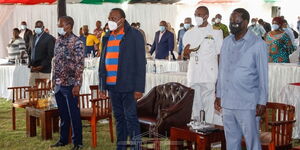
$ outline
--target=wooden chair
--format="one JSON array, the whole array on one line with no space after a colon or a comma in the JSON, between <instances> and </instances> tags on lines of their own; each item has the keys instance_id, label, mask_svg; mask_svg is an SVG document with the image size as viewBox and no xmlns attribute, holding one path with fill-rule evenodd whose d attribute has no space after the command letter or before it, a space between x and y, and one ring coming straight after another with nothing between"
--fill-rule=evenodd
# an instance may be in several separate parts
<instances>
[{"instance_id":1,"label":"wooden chair","mask_svg":"<svg viewBox=\"0 0 300 150\"><path fill-rule=\"evenodd\" d=\"M268 102L266 106L267 108L265 114L262 116L260 126L261 131L260 138L263 150L287 150L292 149L292 136L293 124L296 122L295 117L295 107L291 105L278 103ZM245 142L243 142L244 147L245 146Z\"/></svg>"},{"instance_id":2,"label":"wooden chair","mask_svg":"<svg viewBox=\"0 0 300 150\"><path fill-rule=\"evenodd\" d=\"M29 106L29 94L25 91L28 91L29 88L31 88L31 86L20 86L16 87L10 87L7 89L12 90L12 129L15 130L16 128L16 108L27 108L25 107ZM33 87L38 87L40 85L41 88L46 88L47 84L47 79L36 79L35 82L35 86Z\"/></svg>"},{"instance_id":3,"label":"wooden chair","mask_svg":"<svg viewBox=\"0 0 300 150\"><path fill-rule=\"evenodd\" d=\"M79 100L78 104L80 109L81 117L82 120L86 120L90 121L91 127L92 141L91 146L95 148L97 144L97 129L96 131L97 125L97 121L100 120L105 119L109 119L109 126L110 130L111 142L114 142L113 134L112 117L112 111L110 101L107 97L107 99L100 99L99 93L98 86L90 86L91 92L91 94L82 94L79 96Z\"/></svg>"}]
</instances>

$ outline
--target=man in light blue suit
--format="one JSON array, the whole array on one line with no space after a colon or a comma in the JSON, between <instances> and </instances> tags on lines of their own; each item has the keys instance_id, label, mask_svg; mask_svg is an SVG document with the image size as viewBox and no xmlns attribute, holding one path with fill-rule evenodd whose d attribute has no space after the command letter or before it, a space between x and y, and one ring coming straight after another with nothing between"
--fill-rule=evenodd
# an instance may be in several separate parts
<instances>
[{"instance_id":1,"label":"man in light blue suit","mask_svg":"<svg viewBox=\"0 0 300 150\"><path fill-rule=\"evenodd\" d=\"M247 150L261 150L261 145L259 137L259 131L258 127L259 121L259 117L265 112L267 99L268 99L268 58L267 47L263 40L247 29L250 16L246 9L238 8L233 11L230 18L230 28L232 35L228 36L224 41L221 50L219 71L217 85L217 94L215 102L215 108L218 112L222 110L227 149L230 150L240 150L242 137L244 136L246 142Z\"/></svg>"}]
</instances>

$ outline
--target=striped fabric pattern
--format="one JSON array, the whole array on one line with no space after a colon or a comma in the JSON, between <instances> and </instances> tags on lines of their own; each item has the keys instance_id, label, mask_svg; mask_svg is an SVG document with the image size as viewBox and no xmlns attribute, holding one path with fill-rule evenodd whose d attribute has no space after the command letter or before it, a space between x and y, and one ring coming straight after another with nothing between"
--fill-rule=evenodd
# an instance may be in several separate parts
<instances>
[{"instance_id":1,"label":"striped fabric pattern","mask_svg":"<svg viewBox=\"0 0 300 150\"><path fill-rule=\"evenodd\" d=\"M26 50L26 48L25 41L21 38L17 38L19 39L11 40L7 47L9 60L12 62L14 62L16 57L19 59L20 59L21 53Z\"/></svg>"},{"instance_id":2,"label":"striped fabric pattern","mask_svg":"<svg viewBox=\"0 0 300 150\"><path fill-rule=\"evenodd\" d=\"M116 85L117 77L118 66L119 50L120 42L122 39L124 35L124 30L122 30L118 32L120 33L114 34L112 33L109 38L107 45L106 56L105 63L106 65L107 77L106 81L107 85Z\"/></svg>"}]
</instances>

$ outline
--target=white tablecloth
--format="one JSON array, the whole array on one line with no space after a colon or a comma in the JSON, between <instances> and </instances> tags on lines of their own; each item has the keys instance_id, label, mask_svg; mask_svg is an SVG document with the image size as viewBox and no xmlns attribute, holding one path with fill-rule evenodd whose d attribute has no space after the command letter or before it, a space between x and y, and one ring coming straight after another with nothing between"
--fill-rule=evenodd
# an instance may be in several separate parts
<instances>
[{"instance_id":1,"label":"white tablecloth","mask_svg":"<svg viewBox=\"0 0 300 150\"><path fill-rule=\"evenodd\" d=\"M270 63L269 66L269 100L272 101L277 101L281 90L283 87L290 83L299 82L300 82L300 66L299 66L296 64L289 63L285 64L274 63Z\"/></svg>"},{"instance_id":2,"label":"white tablecloth","mask_svg":"<svg viewBox=\"0 0 300 150\"><path fill-rule=\"evenodd\" d=\"M7 89L8 87L19 86L28 86L29 84L29 75L30 71L28 67L24 65L0 65L0 78L1 76L0 85L0 97L5 98L12 98L12 91Z\"/></svg>"},{"instance_id":3,"label":"white tablecloth","mask_svg":"<svg viewBox=\"0 0 300 150\"><path fill-rule=\"evenodd\" d=\"M293 129L293 138L296 139L300 139L300 86L291 85L287 85L283 87L279 97L275 102L289 104L295 106L295 116L296 122Z\"/></svg>"},{"instance_id":4,"label":"white tablecloth","mask_svg":"<svg viewBox=\"0 0 300 150\"><path fill-rule=\"evenodd\" d=\"M146 71L148 73L154 73L155 71L156 70L156 73L173 72L187 72L188 65L188 61L177 61L159 60L147 60ZM156 69L155 68L156 65Z\"/></svg>"},{"instance_id":5,"label":"white tablecloth","mask_svg":"<svg viewBox=\"0 0 300 150\"><path fill-rule=\"evenodd\" d=\"M173 73L169 72L165 73L147 73L146 75L146 79L145 94L149 92L152 88L158 85L163 84L170 82L176 82L180 83L184 85L187 85L186 73L182 72Z\"/></svg>"}]
</instances>

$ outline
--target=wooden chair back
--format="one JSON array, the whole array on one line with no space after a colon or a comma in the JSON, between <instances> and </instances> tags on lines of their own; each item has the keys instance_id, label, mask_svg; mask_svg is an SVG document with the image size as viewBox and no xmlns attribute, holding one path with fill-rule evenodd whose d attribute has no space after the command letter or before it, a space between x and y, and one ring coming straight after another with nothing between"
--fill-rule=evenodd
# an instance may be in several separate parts
<instances>
[{"instance_id":1,"label":"wooden chair back","mask_svg":"<svg viewBox=\"0 0 300 150\"><path fill-rule=\"evenodd\" d=\"M262 117L261 122L261 131L267 132L271 132L272 133L271 137L273 145L278 149L278 146L282 148L286 146L286 147L290 147L292 143L292 133L293 125L295 121L295 107L291 105L284 104L278 103L268 102L266 106L267 108L265 113Z\"/></svg>"},{"instance_id":2,"label":"wooden chair back","mask_svg":"<svg viewBox=\"0 0 300 150\"><path fill-rule=\"evenodd\" d=\"M91 94L91 102L95 104L95 108L92 108L96 111L94 112L98 119L99 118L104 118L110 116L112 111L110 100L109 98L107 99L101 99L100 97L100 93L99 89L97 85L92 85L90 86Z\"/></svg>"}]
</instances>

